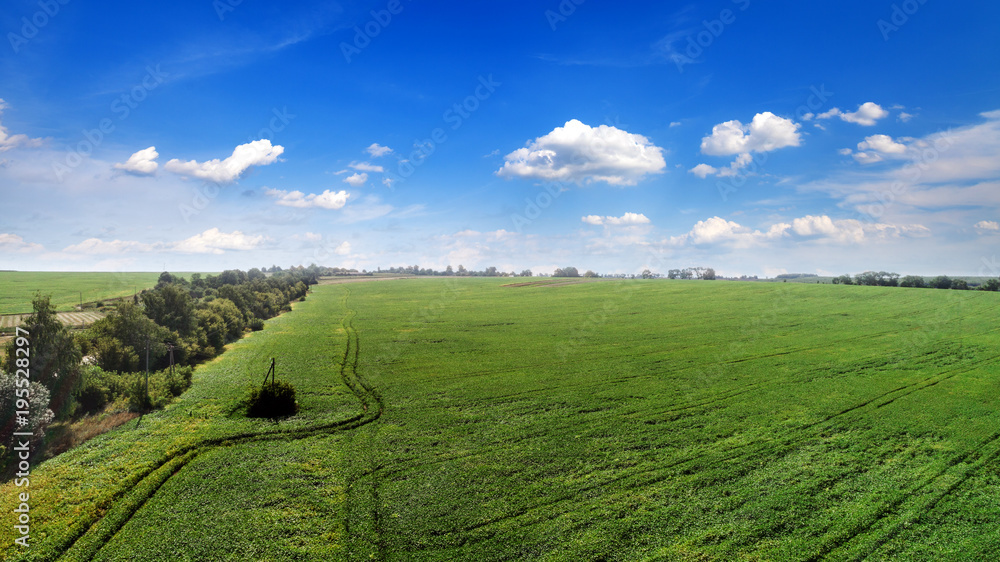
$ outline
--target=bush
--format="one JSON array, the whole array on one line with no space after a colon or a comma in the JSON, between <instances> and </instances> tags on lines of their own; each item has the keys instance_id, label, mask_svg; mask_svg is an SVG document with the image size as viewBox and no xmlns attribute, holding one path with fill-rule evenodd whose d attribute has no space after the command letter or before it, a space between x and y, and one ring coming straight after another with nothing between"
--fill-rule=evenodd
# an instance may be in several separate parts
<instances>
[{"instance_id":1,"label":"bush","mask_svg":"<svg viewBox=\"0 0 1000 562\"><path fill-rule=\"evenodd\" d=\"M248 327L253 331L260 331L264 329L264 320L257 318L252 318L248 324Z\"/></svg>"},{"instance_id":2,"label":"bush","mask_svg":"<svg viewBox=\"0 0 1000 562\"><path fill-rule=\"evenodd\" d=\"M111 377L115 376L105 372L97 366L92 365L82 368L79 385L74 393L74 397L78 404L78 413L91 414L101 411L114 397L115 391L115 384Z\"/></svg>"},{"instance_id":3,"label":"bush","mask_svg":"<svg viewBox=\"0 0 1000 562\"><path fill-rule=\"evenodd\" d=\"M295 399L295 391L292 384L282 381L276 381L272 383L266 383L260 388L255 387L251 388L247 408L247 416L257 418L274 418L290 416L298 412L298 405Z\"/></svg>"},{"instance_id":4,"label":"bush","mask_svg":"<svg viewBox=\"0 0 1000 562\"><path fill-rule=\"evenodd\" d=\"M189 366L176 367L172 376L168 370L164 371L165 386L172 397L176 397L180 395L191 386L193 372L193 368Z\"/></svg>"},{"instance_id":5,"label":"bush","mask_svg":"<svg viewBox=\"0 0 1000 562\"><path fill-rule=\"evenodd\" d=\"M175 367L175 373L171 375L169 369L155 372L149 375L148 388L148 396L146 392L146 377L144 373L137 373L129 375L123 375L123 392L128 402L129 409L138 412L160 409L164 407L190 387L193 370L189 365L182 367Z\"/></svg>"}]
</instances>

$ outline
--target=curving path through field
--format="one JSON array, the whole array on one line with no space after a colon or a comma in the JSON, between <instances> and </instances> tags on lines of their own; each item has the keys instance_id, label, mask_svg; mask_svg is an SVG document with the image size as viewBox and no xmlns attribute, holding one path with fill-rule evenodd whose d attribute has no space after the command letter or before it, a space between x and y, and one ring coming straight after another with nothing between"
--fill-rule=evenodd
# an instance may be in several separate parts
<instances>
[{"instance_id":1,"label":"curving path through field","mask_svg":"<svg viewBox=\"0 0 1000 562\"><path fill-rule=\"evenodd\" d=\"M128 481L119 492L98 508L101 516L84 521L73 527L56 548L58 552L53 559L78 561L91 560L157 492L171 478L202 453L219 448L248 443L276 440L296 440L331 432L349 431L373 422L381 417L385 405L379 392L360 376L357 371L359 356L359 336L352 323L357 312L347 307L350 290L345 286L344 305L345 315L341 323L347 335L347 339L339 370L341 380L357 398L362 408L361 412L347 419L291 430L249 432L216 439L209 439L180 449L164 457L158 464Z\"/></svg>"}]
</instances>

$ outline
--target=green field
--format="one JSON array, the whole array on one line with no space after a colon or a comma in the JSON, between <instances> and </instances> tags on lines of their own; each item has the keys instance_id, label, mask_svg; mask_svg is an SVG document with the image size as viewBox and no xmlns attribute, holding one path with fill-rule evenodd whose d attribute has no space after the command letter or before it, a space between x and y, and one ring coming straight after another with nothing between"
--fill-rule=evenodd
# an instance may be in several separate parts
<instances>
[{"instance_id":1,"label":"green field","mask_svg":"<svg viewBox=\"0 0 1000 562\"><path fill-rule=\"evenodd\" d=\"M995 293L783 283L633 281L503 287L510 279L421 279L317 286L307 300L196 370L193 387L175 403L32 469L30 550L12 546L16 487L0 486L0 558L63 560L857 560L982 560L1000 554L1000 362ZM247 419L238 412L248 385L261 380L271 357L278 359L278 377L295 383L301 414L279 423Z\"/></svg>"},{"instance_id":2,"label":"green field","mask_svg":"<svg viewBox=\"0 0 1000 562\"><path fill-rule=\"evenodd\" d=\"M156 285L160 273L148 272L22 272L2 271L0 275L0 314L32 313L32 299L37 291L52 295L51 301L58 311L73 311L81 302L88 303L133 295L136 292ZM174 276L190 278L191 273L178 273Z\"/></svg>"}]
</instances>

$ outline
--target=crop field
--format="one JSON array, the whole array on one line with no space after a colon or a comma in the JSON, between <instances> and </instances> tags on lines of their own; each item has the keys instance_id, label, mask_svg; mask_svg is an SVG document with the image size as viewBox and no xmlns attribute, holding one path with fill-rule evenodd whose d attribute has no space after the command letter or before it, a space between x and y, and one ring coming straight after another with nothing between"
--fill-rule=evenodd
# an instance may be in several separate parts
<instances>
[{"instance_id":1,"label":"crop field","mask_svg":"<svg viewBox=\"0 0 1000 562\"><path fill-rule=\"evenodd\" d=\"M195 372L194 385L175 403L31 469L31 548L13 546L16 487L10 481L0 486L0 558L31 560L859 560L984 560L1000 555L1000 350L996 293L808 284L648 280L509 286L510 280L445 278L320 285L306 299ZM271 357L277 358L278 377L296 385L301 412L279 422L246 419L240 412L249 384L260 384Z\"/></svg>"},{"instance_id":2,"label":"crop field","mask_svg":"<svg viewBox=\"0 0 1000 562\"><path fill-rule=\"evenodd\" d=\"M103 313L92 310L82 312L59 312L55 315L62 323L72 327L80 327L91 324L103 317ZM12 314L8 315L0 315L0 329L12 329L22 324L29 314Z\"/></svg>"},{"instance_id":3,"label":"crop field","mask_svg":"<svg viewBox=\"0 0 1000 562\"><path fill-rule=\"evenodd\" d=\"M130 296L136 292L156 285L160 273L150 272L15 272L5 271L0 273L0 314L32 313L32 299L37 291L52 295L51 301L58 311L71 311L80 304L81 298L86 303ZM179 273L178 276L189 278L191 273Z\"/></svg>"}]
</instances>

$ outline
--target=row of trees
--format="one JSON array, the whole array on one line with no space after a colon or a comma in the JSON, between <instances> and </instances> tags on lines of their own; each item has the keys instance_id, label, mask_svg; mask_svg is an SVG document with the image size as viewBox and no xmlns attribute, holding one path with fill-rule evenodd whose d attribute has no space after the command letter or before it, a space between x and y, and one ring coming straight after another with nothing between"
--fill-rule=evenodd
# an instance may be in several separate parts
<instances>
[{"instance_id":1,"label":"row of trees","mask_svg":"<svg viewBox=\"0 0 1000 562\"><path fill-rule=\"evenodd\" d=\"M714 269L710 267L693 267L695 268L675 269L668 270L668 279L689 279L712 280L716 280L716 273Z\"/></svg>"},{"instance_id":2,"label":"row of trees","mask_svg":"<svg viewBox=\"0 0 1000 562\"><path fill-rule=\"evenodd\" d=\"M220 354L225 345L240 338L248 330L262 329L264 320L290 309L290 303L305 297L309 287L323 271L301 268L266 274L259 270L228 270L216 276L195 274L188 280L165 273L161 274L156 286L117 306L106 316L75 336L58 319L48 296L39 294L33 299L33 312L21 326L29 333L30 356L28 378L31 382L32 428L40 433L51 419L69 419L98 410L108 403L123 397L131 407L139 409L163 405L173 396L179 395L190 383L191 366ZM0 446L9 446L15 426L16 392L17 352L17 340L13 339L7 344L5 357L0 367ZM147 393L145 385L139 385L140 373L147 368L147 356L149 370L154 372ZM162 390L150 397L154 386ZM170 365L179 367L168 372Z\"/></svg>"},{"instance_id":3,"label":"row of trees","mask_svg":"<svg viewBox=\"0 0 1000 562\"><path fill-rule=\"evenodd\" d=\"M974 288L987 291L1000 291L1000 279L990 279L978 286L970 285L965 279L954 279L944 275L938 276L930 279L920 276L909 275L902 277L896 273L869 271L855 275L852 279L851 275L842 275L833 279L833 284L901 287L967 290Z\"/></svg>"}]
</instances>

